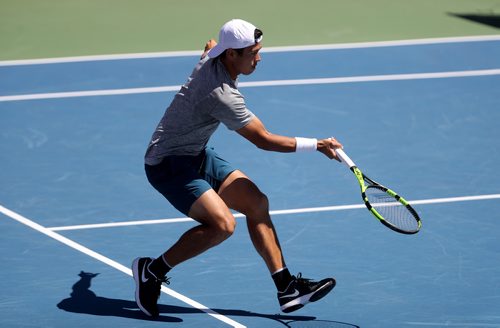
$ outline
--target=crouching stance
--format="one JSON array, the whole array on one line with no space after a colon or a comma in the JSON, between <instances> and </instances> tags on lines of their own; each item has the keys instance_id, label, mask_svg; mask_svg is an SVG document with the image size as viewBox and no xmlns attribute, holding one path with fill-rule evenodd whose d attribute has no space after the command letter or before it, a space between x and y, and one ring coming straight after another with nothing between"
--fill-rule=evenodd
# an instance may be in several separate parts
<instances>
[{"instance_id":1,"label":"crouching stance","mask_svg":"<svg viewBox=\"0 0 500 328\"><path fill-rule=\"evenodd\" d=\"M185 232L176 243L156 259L143 257L134 260L132 266L136 287L135 298L140 309L149 316L159 316L157 303L162 282L169 283L166 274L177 265L200 254L224 241L233 234L237 222L229 209L235 210L245 215L247 227L254 246L266 264L277 288L277 296L282 311L286 313L299 309L307 303L319 300L334 288L336 281L332 278L315 281L292 275L287 268L273 223L270 218L268 199L248 177L218 155L213 148L207 146L208 141L221 122L261 149L280 152L319 151L329 158L338 160L335 149L343 146L334 139L328 138L319 140L311 138L289 137L269 133L258 117L247 108L242 95L237 87L237 77L241 74L252 74L260 60L262 31L246 21L234 19L226 23L220 30L218 45L211 39L207 44L202 58L187 81L176 95L155 130L145 155L145 171L150 184L167 199L176 209L197 221L199 225Z\"/></svg>"}]
</instances>

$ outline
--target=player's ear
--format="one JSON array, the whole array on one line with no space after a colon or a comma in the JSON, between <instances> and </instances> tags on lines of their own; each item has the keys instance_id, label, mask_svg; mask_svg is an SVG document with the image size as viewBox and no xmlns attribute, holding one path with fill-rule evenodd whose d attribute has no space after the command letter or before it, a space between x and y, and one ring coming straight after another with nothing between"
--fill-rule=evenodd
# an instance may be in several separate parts
<instances>
[{"instance_id":1,"label":"player's ear","mask_svg":"<svg viewBox=\"0 0 500 328\"><path fill-rule=\"evenodd\" d=\"M234 49L230 48L228 49L227 50L227 55L228 57L233 59L236 55L236 51Z\"/></svg>"}]
</instances>

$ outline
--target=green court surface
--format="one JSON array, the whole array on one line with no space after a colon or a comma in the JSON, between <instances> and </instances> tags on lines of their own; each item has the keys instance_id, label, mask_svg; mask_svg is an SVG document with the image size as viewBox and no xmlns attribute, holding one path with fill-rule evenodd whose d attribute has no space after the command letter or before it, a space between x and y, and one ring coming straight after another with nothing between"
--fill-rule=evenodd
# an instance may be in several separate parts
<instances>
[{"instance_id":1,"label":"green court surface","mask_svg":"<svg viewBox=\"0 0 500 328\"><path fill-rule=\"evenodd\" d=\"M41 58L106 54L192 50L200 49L206 40L217 35L219 27L230 18L242 18L250 21L265 31L265 46L278 46L411 39L422 38L498 34L499 30L493 26L457 16L466 15L482 18L487 22L498 22L500 13L500 0L379 0L334 1L318 0L301 1L293 0L269 0L239 1L228 0L206 1L191 1L75 0L0 0L0 60Z\"/></svg>"}]
</instances>

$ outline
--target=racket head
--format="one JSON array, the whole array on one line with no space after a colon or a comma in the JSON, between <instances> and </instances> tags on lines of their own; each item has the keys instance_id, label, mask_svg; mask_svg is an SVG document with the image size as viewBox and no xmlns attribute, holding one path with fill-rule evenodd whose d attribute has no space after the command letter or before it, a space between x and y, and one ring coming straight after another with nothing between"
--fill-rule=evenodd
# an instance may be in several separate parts
<instances>
[{"instance_id":1,"label":"racket head","mask_svg":"<svg viewBox=\"0 0 500 328\"><path fill-rule=\"evenodd\" d=\"M387 227L397 232L405 234L413 234L418 233L422 225L418 214L405 199L400 196L395 192L369 179L364 180L369 183L362 193L362 196L365 204L369 211L383 224Z\"/></svg>"}]
</instances>

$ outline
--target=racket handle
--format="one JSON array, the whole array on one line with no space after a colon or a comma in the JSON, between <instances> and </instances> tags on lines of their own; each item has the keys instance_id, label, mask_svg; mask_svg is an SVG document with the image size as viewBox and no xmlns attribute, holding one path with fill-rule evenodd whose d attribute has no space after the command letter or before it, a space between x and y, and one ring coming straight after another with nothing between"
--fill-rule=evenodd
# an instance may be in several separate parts
<instances>
[{"instance_id":1,"label":"racket handle","mask_svg":"<svg viewBox=\"0 0 500 328\"><path fill-rule=\"evenodd\" d=\"M355 164L347 155L342 149L335 149L335 151L338 156L344 164L348 166L350 168L354 166L355 166Z\"/></svg>"}]
</instances>

